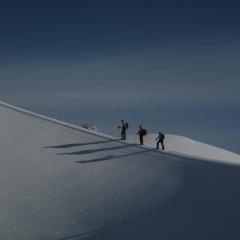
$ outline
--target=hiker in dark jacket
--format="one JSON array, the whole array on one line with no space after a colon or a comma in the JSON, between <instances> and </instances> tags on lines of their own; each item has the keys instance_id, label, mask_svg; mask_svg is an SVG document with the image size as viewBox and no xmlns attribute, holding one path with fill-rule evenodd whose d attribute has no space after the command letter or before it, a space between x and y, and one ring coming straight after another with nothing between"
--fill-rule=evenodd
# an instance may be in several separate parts
<instances>
[{"instance_id":1,"label":"hiker in dark jacket","mask_svg":"<svg viewBox=\"0 0 240 240\"><path fill-rule=\"evenodd\" d=\"M156 137L157 144L156 149L159 149L159 143L161 143L162 149L163 151L165 149L164 142L165 135L163 133L159 132L157 139Z\"/></svg>"},{"instance_id":2,"label":"hiker in dark jacket","mask_svg":"<svg viewBox=\"0 0 240 240\"><path fill-rule=\"evenodd\" d=\"M120 125L121 126L117 127L121 129L121 140L126 140L126 131L128 128L128 123L123 120L122 120Z\"/></svg>"},{"instance_id":3,"label":"hiker in dark jacket","mask_svg":"<svg viewBox=\"0 0 240 240\"><path fill-rule=\"evenodd\" d=\"M143 145L144 144L143 139L143 138L147 133L147 131L146 130L141 127L143 126L139 126L139 130L137 134L139 135L140 145Z\"/></svg>"}]
</instances>

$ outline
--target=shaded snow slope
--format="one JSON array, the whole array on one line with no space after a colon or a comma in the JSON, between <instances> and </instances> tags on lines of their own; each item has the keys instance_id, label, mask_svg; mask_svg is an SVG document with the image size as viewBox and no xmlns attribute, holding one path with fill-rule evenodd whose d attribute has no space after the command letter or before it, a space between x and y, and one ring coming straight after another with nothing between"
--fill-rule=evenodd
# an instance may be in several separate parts
<instances>
[{"instance_id":1,"label":"shaded snow slope","mask_svg":"<svg viewBox=\"0 0 240 240\"><path fill-rule=\"evenodd\" d=\"M131 145L124 144L113 138L109 138L103 135L93 134L81 128L59 122L39 116L34 116L29 112L25 112L2 103L0 107L0 120L1 124L0 131L1 140L0 149L1 156L0 165L0 239L60 239L66 236L102 229L108 223L114 224L144 212L157 206L174 194L179 184L180 174L174 169L168 169L159 162L159 154L150 150ZM165 182L166 177L169 181Z\"/></svg>"},{"instance_id":2,"label":"shaded snow slope","mask_svg":"<svg viewBox=\"0 0 240 240\"><path fill-rule=\"evenodd\" d=\"M231 163L240 164L240 155L217 147L213 146L197 141L191 139L186 137L170 134L165 134L165 151L171 153L179 154L184 156L195 157L199 159L205 159ZM149 147L156 148L156 142L157 134L147 134L144 138L144 145ZM137 140L135 135L128 136L128 141L133 142L138 142L138 138ZM161 144L160 147L161 149Z\"/></svg>"},{"instance_id":3,"label":"shaded snow slope","mask_svg":"<svg viewBox=\"0 0 240 240\"><path fill-rule=\"evenodd\" d=\"M0 239L7 240L39 240L70 240L82 239L89 240L102 239L106 240L135 239L141 240L152 239L231 239L240 237L237 223L240 216L239 204L240 196L238 185L240 181L240 167L228 165L197 161L194 159L177 156L160 152L133 144L126 144L106 135L91 132L82 128L13 107L0 102L0 155Z\"/></svg>"}]
</instances>

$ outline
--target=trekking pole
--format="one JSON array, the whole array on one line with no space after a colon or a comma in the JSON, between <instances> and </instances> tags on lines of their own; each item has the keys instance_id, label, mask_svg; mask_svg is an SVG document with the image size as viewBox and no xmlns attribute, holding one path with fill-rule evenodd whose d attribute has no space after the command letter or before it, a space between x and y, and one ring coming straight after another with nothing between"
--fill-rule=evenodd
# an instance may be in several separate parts
<instances>
[{"instance_id":1,"label":"trekking pole","mask_svg":"<svg viewBox=\"0 0 240 240\"><path fill-rule=\"evenodd\" d=\"M121 135L121 130L119 125L118 127L118 131L119 129L118 133L119 131L118 135Z\"/></svg>"},{"instance_id":2,"label":"trekking pole","mask_svg":"<svg viewBox=\"0 0 240 240\"><path fill-rule=\"evenodd\" d=\"M137 134L133 142L133 143L137 143L136 142L138 135L139 134Z\"/></svg>"}]
</instances>

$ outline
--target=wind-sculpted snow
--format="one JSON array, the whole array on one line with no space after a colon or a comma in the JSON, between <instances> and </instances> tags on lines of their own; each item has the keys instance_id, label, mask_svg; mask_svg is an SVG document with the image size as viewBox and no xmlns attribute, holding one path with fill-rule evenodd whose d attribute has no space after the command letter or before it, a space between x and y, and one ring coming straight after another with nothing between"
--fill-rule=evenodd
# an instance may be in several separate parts
<instances>
[{"instance_id":1,"label":"wind-sculpted snow","mask_svg":"<svg viewBox=\"0 0 240 240\"><path fill-rule=\"evenodd\" d=\"M0 119L1 123L0 132L1 139L0 150L1 154L0 165L0 239L19 240L44 240L109 239L190 239L234 239L240 238L238 227L240 192L238 185L240 181L240 168L234 166L182 157L159 152L150 148L140 147L134 144L126 144L114 138L101 134L91 132L78 127L38 115L0 103Z\"/></svg>"}]
</instances>

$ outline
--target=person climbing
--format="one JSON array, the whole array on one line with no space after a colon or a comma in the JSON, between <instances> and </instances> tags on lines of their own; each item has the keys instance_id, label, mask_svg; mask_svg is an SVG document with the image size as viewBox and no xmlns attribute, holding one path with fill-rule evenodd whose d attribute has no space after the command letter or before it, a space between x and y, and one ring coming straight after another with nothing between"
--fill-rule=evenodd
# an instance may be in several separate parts
<instances>
[{"instance_id":1,"label":"person climbing","mask_svg":"<svg viewBox=\"0 0 240 240\"><path fill-rule=\"evenodd\" d=\"M163 151L165 148L164 143L165 135L163 133L159 132L157 139L156 137L157 144L156 149L159 149L159 143L161 143L162 149Z\"/></svg>"},{"instance_id":2,"label":"person climbing","mask_svg":"<svg viewBox=\"0 0 240 240\"><path fill-rule=\"evenodd\" d=\"M128 123L123 120L121 120L121 123L119 127L117 127L121 129L121 140L126 140L126 130L127 130L129 125L128 124Z\"/></svg>"},{"instance_id":3,"label":"person climbing","mask_svg":"<svg viewBox=\"0 0 240 240\"><path fill-rule=\"evenodd\" d=\"M139 130L137 134L139 135L140 145L143 145L144 144L143 137L147 134L147 130L143 128L141 127L143 126L139 126Z\"/></svg>"}]
</instances>

